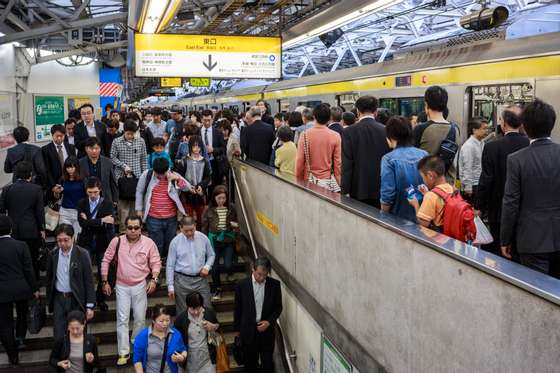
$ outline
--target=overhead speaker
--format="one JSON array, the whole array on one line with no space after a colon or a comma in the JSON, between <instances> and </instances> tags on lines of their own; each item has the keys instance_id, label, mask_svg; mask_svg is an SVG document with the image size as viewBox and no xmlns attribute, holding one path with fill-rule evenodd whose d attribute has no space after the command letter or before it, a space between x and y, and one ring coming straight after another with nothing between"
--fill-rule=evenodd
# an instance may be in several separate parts
<instances>
[{"instance_id":1,"label":"overhead speaker","mask_svg":"<svg viewBox=\"0 0 560 373\"><path fill-rule=\"evenodd\" d=\"M126 61L120 53L116 53L113 58L107 61L105 61L106 64L113 68L116 68L124 66L126 63Z\"/></svg>"},{"instance_id":2,"label":"overhead speaker","mask_svg":"<svg viewBox=\"0 0 560 373\"><path fill-rule=\"evenodd\" d=\"M344 33L340 28L338 28L333 30L326 33L320 35L319 38L326 48L329 48L337 42L340 37L342 37Z\"/></svg>"}]
</instances>

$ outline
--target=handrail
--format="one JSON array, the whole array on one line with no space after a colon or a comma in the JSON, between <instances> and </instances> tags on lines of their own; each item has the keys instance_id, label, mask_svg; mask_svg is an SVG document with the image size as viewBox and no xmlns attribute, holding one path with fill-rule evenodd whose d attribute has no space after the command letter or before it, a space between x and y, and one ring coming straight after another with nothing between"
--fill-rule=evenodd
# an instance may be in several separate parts
<instances>
[{"instance_id":1,"label":"handrail","mask_svg":"<svg viewBox=\"0 0 560 373\"><path fill-rule=\"evenodd\" d=\"M279 176L274 168L252 160L239 160L243 165L248 166L272 176L281 181L303 190L368 220L400 235L411 239L425 246L442 253L479 270L556 304L560 306L560 281L543 273L537 272L519 264L449 237L379 210L348 197L332 192L320 187L285 175Z\"/></svg>"},{"instance_id":2,"label":"handrail","mask_svg":"<svg viewBox=\"0 0 560 373\"><path fill-rule=\"evenodd\" d=\"M252 249L254 258L258 257L256 246L253 235L247 215L245 207L237 179L232 167L231 171L235 187L240 204L245 223L247 228ZM281 325L278 319L276 319L277 325L280 330L280 332L284 348L285 357L288 367L289 373L294 373L295 371L292 365L292 362L289 354L289 350L285 336Z\"/></svg>"}]
</instances>

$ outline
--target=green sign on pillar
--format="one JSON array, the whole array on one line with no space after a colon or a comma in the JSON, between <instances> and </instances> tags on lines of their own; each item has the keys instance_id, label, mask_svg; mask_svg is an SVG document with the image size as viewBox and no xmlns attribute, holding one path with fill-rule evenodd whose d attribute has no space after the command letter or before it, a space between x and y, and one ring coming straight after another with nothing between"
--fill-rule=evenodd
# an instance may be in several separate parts
<instances>
[{"instance_id":1,"label":"green sign on pillar","mask_svg":"<svg viewBox=\"0 0 560 373\"><path fill-rule=\"evenodd\" d=\"M39 142L43 141L47 141L51 139L50 128L56 124L63 124L65 119L64 106L64 96L35 96L34 101L35 125L35 140Z\"/></svg>"}]
</instances>

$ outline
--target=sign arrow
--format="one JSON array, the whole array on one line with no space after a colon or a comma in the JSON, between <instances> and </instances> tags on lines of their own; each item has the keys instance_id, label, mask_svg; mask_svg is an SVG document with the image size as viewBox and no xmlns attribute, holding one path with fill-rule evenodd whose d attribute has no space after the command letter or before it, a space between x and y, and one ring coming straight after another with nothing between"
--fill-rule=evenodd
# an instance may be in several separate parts
<instances>
[{"instance_id":1,"label":"sign arrow","mask_svg":"<svg viewBox=\"0 0 560 373\"><path fill-rule=\"evenodd\" d=\"M203 65L210 71L211 71L217 66L217 62L212 63L212 55L208 55L208 62L203 62Z\"/></svg>"}]
</instances>

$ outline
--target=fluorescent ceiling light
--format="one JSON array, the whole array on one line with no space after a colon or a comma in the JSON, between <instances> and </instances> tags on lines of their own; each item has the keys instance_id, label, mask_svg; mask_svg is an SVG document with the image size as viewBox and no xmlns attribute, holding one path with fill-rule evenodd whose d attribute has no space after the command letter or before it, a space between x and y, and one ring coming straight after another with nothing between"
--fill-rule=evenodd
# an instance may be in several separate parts
<instances>
[{"instance_id":1,"label":"fluorescent ceiling light","mask_svg":"<svg viewBox=\"0 0 560 373\"><path fill-rule=\"evenodd\" d=\"M397 4L404 0L377 0L355 11L351 12L306 33L286 41L282 45L283 49L286 49L312 38L316 37L352 22L368 15L373 12L381 10Z\"/></svg>"},{"instance_id":2,"label":"fluorescent ceiling light","mask_svg":"<svg viewBox=\"0 0 560 373\"><path fill-rule=\"evenodd\" d=\"M171 22L182 5L183 0L147 0L144 4L142 14L139 21L138 28L141 33L153 34L163 31Z\"/></svg>"}]
</instances>

